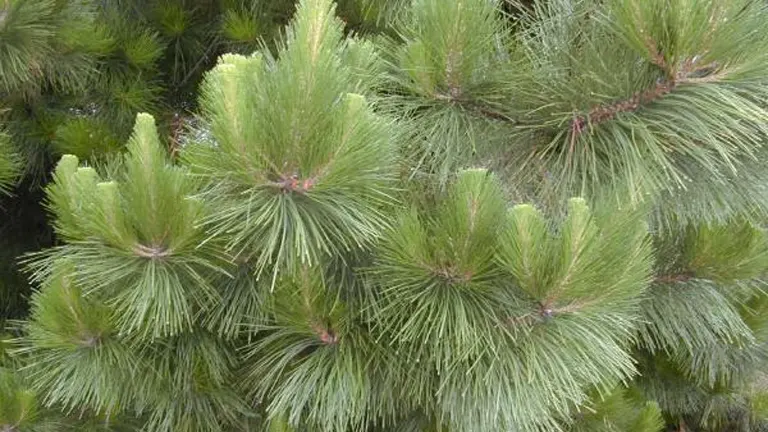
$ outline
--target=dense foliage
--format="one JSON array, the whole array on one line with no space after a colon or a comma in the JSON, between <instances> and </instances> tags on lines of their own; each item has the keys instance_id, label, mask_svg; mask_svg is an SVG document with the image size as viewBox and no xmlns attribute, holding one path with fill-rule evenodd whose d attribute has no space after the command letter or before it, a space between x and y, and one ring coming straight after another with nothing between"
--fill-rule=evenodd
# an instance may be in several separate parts
<instances>
[{"instance_id":1,"label":"dense foliage","mask_svg":"<svg viewBox=\"0 0 768 432\"><path fill-rule=\"evenodd\" d=\"M360 432L709 431L768 431L768 293L764 290L768 265L768 171L761 165L768 150L768 5L758 0L544 0L517 3L492 0L302 0L298 1L70 0L7 0L0 8L0 119L0 193L5 194L0 317L7 335L0 340L0 430Z\"/></svg>"}]
</instances>

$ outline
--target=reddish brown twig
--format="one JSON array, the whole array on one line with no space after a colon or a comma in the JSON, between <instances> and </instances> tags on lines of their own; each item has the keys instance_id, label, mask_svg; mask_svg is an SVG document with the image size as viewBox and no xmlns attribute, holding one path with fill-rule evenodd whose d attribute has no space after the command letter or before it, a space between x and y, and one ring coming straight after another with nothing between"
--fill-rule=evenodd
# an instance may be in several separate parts
<instances>
[{"instance_id":1,"label":"reddish brown twig","mask_svg":"<svg viewBox=\"0 0 768 432\"><path fill-rule=\"evenodd\" d=\"M289 176L282 176L279 181L270 183L270 185L281 190L284 193L289 193L293 192L303 194L307 193L315 186L317 181L314 177L302 180L301 181L297 175L293 175Z\"/></svg>"},{"instance_id":2,"label":"reddish brown twig","mask_svg":"<svg viewBox=\"0 0 768 432\"><path fill-rule=\"evenodd\" d=\"M317 335L321 342L326 345L333 345L338 343L339 339L337 335L330 329L316 322L311 325L313 330Z\"/></svg>"},{"instance_id":3,"label":"reddish brown twig","mask_svg":"<svg viewBox=\"0 0 768 432\"><path fill-rule=\"evenodd\" d=\"M662 53L658 51L654 42L649 39L647 44L652 63L664 71L666 77L659 80L651 88L634 93L630 98L606 104L602 104L592 108L585 114L576 114L570 123L571 143L572 147L575 139L591 125L598 125L613 119L618 115L622 113L634 112L645 106L666 96L682 84L713 82L722 78L724 74L716 72L718 64L713 62L705 65L698 65L699 56L686 59L674 67L670 67Z\"/></svg>"},{"instance_id":4,"label":"reddish brown twig","mask_svg":"<svg viewBox=\"0 0 768 432\"><path fill-rule=\"evenodd\" d=\"M677 86L673 83L662 81L650 89L636 93L628 99L616 102L606 105L600 105L591 109L586 115L579 115L574 118L571 123L571 133L577 135L583 132L588 125L596 125L605 122L614 118L621 113L633 112L646 105L668 94Z\"/></svg>"},{"instance_id":5,"label":"reddish brown twig","mask_svg":"<svg viewBox=\"0 0 768 432\"><path fill-rule=\"evenodd\" d=\"M180 137L185 125L185 118L177 113L174 113L173 119L171 123L171 133L169 146L170 148L170 157L175 160L178 155L181 145L180 141Z\"/></svg>"}]
</instances>

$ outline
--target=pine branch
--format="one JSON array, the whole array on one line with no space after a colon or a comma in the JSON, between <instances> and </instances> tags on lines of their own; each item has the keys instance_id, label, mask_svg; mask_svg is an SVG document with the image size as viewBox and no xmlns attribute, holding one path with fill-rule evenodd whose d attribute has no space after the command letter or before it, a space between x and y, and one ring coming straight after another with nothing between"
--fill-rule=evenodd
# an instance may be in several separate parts
<instances>
[{"instance_id":1,"label":"pine branch","mask_svg":"<svg viewBox=\"0 0 768 432\"><path fill-rule=\"evenodd\" d=\"M588 126L596 126L613 119L619 114L634 112L662 98L672 92L679 86L689 84L695 84L719 82L727 76L727 71L717 71L717 62L701 66L696 66L696 59L686 59L676 71L670 71L661 52L652 56L655 64L668 73L672 78L661 79L650 89L638 92L628 99L594 107L585 115L576 115L571 122L570 129L571 136L575 138L586 130Z\"/></svg>"},{"instance_id":2,"label":"pine branch","mask_svg":"<svg viewBox=\"0 0 768 432\"><path fill-rule=\"evenodd\" d=\"M624 113L633 112L659 99L673 90L677 84L663 81L658 83L651 89L637 93L627 100L615 102L611 104L597 106L593 108L585 115L575 115L574 119L571 121L570 132L575 139L586 130L588 126L595 126L613 119L619 114Z\"/></svg>"},{"instance_id":3,"label":"pine branch","mask_svg":"<svg viewBox=\"0 0 768 432\"><path fill-rule=\"evenodd\" d=\"M156 77L170 75L178 85L191 85L206 61L226 45L245 51L271 26L271 8L293 9L289 1L161 2L152 0L104 2L92 30L76 31L59 21L78 15L79 1L16 2L0 21L0 43L14 19L24 18L14 32L28 37L0 47L0 87L16 79L41 100L18 95L28 113L13 105L7 116L16 149L33 154L26 142L49 143L63 153L46 194L60 246L24 259L37 290L16 351L24 386L6 386L0 368L0 426L21 430L145 430L155 432L215 432L249 430L348 432L484 431L659 432L665 417L717 431L760 413L763 395L747 385L766 364L768 244L761 212L768 207L766 78L766 9L751 0L537 0L508 17L511 0L422 0L411 2L393 22L397 0L301 0L283 38L259 45L257 55L223 55L203 81L199 122L167 114L170 149L161 140L152 117L135 109L166 110ZM355 40L336 13L351 17L349 26L391 33ZM61 409L87 418L47 425L50 413ZM6 154L0 141L0 188L11 186ZM29 63L8 61L2 47L18 47ZM93 56L100 78L76 74ZM59 99L62 89L72 86L72 101ZM135 117L134 130L125 147L123 135ZM95 163L92 154L121 153ZM168 47L153 30L157 25L167 35ZM671 221L667 231L648 216Z\"/></svg>"}]
</instances>

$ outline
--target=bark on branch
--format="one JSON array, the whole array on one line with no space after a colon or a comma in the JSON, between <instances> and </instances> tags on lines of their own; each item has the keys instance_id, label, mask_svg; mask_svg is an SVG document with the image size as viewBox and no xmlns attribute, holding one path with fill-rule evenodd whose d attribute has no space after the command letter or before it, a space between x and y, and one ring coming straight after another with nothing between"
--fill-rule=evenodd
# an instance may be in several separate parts
<instances>
[{"instance_id":1,"label":"bark on branch","mask_svg":"<svg viewBox=\"0 0 768 432\"><path fill-rule=\"evenodd\" d=\"M705 65L698 65L699 56L684 60L675 68L670 67L661 53L652 48L656 44L648 44L651 51L651 62L665 72L666 77L659 80L650 88L634 93L630 98L596 106L592 108L585 114L576 114L570 123L570 130L572 139L578 137L590 126L598 125L613 119L619 114L624 113L634 112L660 99L674 91L679 86L685 84L716 82L724 77L724 73L717 71L718 64L713 62Z\"/></svg>"}]
</instances>

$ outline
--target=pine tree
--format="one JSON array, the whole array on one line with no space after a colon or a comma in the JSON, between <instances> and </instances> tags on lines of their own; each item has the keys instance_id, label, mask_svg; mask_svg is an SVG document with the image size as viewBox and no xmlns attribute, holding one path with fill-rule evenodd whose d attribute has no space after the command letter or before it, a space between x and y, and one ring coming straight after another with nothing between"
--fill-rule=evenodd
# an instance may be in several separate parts
<instances>
[{"instance_id":1,"label":"pine tree","mask_svg":"<svg viewBox=\"0 0 768 432\"><path fill-rule=\"evenodd\" d=\"M22 259L35 286L28 318L13 322L0 347L0 431L82 430L336 432L617 431L768 431L768 302L765 286L768 258L765 156L768 6L756 0L542 0L511 5L493 0L302 0L297 3L148 1L96 4L69 2L7 2L8 29L33 35L18 52L52 68L40 77L12 62L5 92L39 99L60 110L54 140L17 128L31 118L9 122L9 137L50 141L58 158L44 199L59 243ZM7 179L30 161L28 153L7 157ZM71 16L86 17L93 39L69 28ZM199 99L189 104L195 115L177 110L199 83Z\"/></svg>"},{"instance_id":2,"label":"pine tree","mask_svg":"<svg viewBox=\"0 0 768 432\"><path fill-rule=\"evenodd\" d=\"M17 198L7 201L7 214L34 221L45 216L39 204L39 187L48 180L48 173L62 154L72 154L92 163L100 163L123 150L138 112L150 112L158 118L162 140L175 157L185 137L183 133L195 120L196 92L205 71L212 67L219 55L229 52L249 54L267 44L272 50L277 33L293 12L295 2L280 0L257 1L245 0L199 1L177 0L118 0L105 2L93 0L9 0L2 5L0 71L5 81L0 92L0 125L7 134L0 137L0 190ZM339 12L348 22L348 28L367 32L380 31L384 18L397 9L397 4L378 1L345 3ZM40 249L38 242L10 241L12 236L5 236L2 248L17 251L7 262L24 252ZM26 229L8 221L0 227L3 231L13 232ZM4 292L9 298L27 294L25 288L19 288L17 294ZM7 267L2 271L22 281L13 268ZM25 309L14 307L19 314ZM16 297L14 304L24 302Z\"/></svg>"},{"instance_id":3,"label":"pine tree","mask_svg":"<svg viewBox=\"0 0 768 432\"><path fill-rule=\"evenodd\" d=\"M0 191L13 197L3 199L0 242L2 250L0 296L4 301L0 320L23 314L29 291L27 279L20 275L14 263L20 254L51 246L51 230L38 228L34 223L46 217L41 204L40 188L48 179L48 173L62 154L72 154L97 165L123 151L138 111L150 111L160 119L164 144L176 153L181 133L192 119L195 98L192 94L203 72L211 66L219 54L230 51L251 51L259 46L259 38L272 34L292 6L291 2L199 2L171 1L15 0L3 3L0 26L0 74L4 79L0 93L0 170ZM37 236L20 236L15 233L37 231Z\"/></svg>"}]
</instances>

